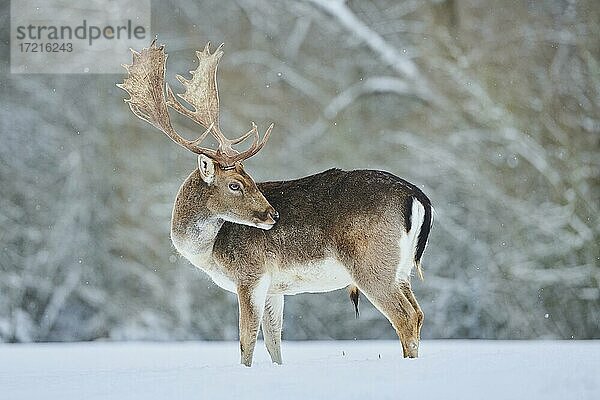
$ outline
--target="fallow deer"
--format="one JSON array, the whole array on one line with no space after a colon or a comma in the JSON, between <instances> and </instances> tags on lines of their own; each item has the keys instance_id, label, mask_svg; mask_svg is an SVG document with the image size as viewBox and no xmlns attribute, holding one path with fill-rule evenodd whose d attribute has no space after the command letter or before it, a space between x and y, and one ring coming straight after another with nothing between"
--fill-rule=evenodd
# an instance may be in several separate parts
<instances>
[{"instance_id":1,"label":"fallow deer","mask_svg":"<svg viewBox=\"0 0 600 400\"><path fill-rule=\"evenodd\" d=\"M171 239L177 251L194 265L207 273L218 286L237 294L239 305L239 327L241 363L250 367L261 321L266 346L273 362L282 363L280 350L284 296L307 292L324 292L348 287L356 307L359 290L389 319L401 341L404 357L417 357L423 313L411 289L410 278L413 268L422 276L420 263L428 238L432 221L432 208L429 199L414 185L387 172L372 170L345 171L334 169L296 180L258 183L245 171L242 162L259 152L268 139L274 125L269 126L261 140L256 124L247 133L235 139L225 137L219 126L219 102L216 77L218 63L223 53L221 44L212 54L208 43L203 51L196 51L199 63L189 80L177 75L186 91L178 96L194 108L182 105L165 82L166 54L163 46L156 46L156 38L149 47L133 54L133 63L125 66L128 75L120 86L131 96L125 100L134 114L160 130L178 144L198 155L198 165L179 189L172 212ZM188 140L177 134L170 122L169 107L206 128L197 140ZM219 142L217 150L200 146L209 133ZM245 151L236 151L233 146L253 137L252 145Z\"/></svg>"}]
</instances>

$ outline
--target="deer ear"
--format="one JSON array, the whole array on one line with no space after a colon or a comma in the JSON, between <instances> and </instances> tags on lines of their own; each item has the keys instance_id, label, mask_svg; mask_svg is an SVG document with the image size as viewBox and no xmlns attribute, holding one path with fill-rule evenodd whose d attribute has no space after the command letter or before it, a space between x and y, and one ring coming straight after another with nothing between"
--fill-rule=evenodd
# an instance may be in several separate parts
<instances>
[{"instance_id":1,"label":"deer ear","mask_svg":"<svg viewBox=\"0 0 600 400\"><path fill-rule=\"evenodd\" d=\"M213 160L209 157L203 154L198 156L198 165L200 173L202 178L207 184L211 185L214 181L215 169L215 164Z\"/></svg>"}]
</instances>

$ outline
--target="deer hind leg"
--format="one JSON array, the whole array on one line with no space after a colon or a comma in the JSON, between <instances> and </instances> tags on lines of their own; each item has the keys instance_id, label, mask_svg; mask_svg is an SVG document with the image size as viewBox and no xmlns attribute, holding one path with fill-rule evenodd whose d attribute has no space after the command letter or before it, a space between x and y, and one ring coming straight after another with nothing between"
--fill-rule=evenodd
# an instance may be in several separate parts
<instances>
[{"instance_id":1,"label":"deer hind leg","mask_svg":"<svg viewBox=\"0 0 600 400\"><path fill-rule=\"evenodd\" d=\"M418 336L420 340L420 333L424 318L424 314L416 299L412 290L409 282L405 281L400 281L400 285L404 294L415 310L417 314L418 324Z\"/></svg>"},{"instance_id":2,"label":"deer hind leg","mask_svg":"<svg viewBox=\"0 0 600 400\"><path fill-rule=\"evenodd\" d=\"M239 312L239 331L240 341L241 363L248 367L252 365L253 354L256 343L260 322L263 315L270 280L264 277L252 285L240 285L237 290L238 294Z\"/></svg>"},{"instance_id":3,"label":"deer hind leg","mask_svg":"<svg viewBox=\"0 0 600 400\"><path fill-rule=\"evenodd\" d=\"M401 284L397 282L393 282L385 285L362 285L357 282L360 289L365 295L387 318L391 323L398 335L402 345L404 358L414 358L418 357L419 340L419 317L417 311L405 294Z\"/></svg>"},{"instance_id":4,"label":"deer hind leg","mask_svg":"<svg viewBox=\"0 0 600 400\"><path fill-rule=\"evenodd\" d=\"M283 319L284 295L272 295L267 297L265 304L262 322L262 330L266 347L273 363L282 364L281 349L281 338Z\"/></svg>"}]
</instances>

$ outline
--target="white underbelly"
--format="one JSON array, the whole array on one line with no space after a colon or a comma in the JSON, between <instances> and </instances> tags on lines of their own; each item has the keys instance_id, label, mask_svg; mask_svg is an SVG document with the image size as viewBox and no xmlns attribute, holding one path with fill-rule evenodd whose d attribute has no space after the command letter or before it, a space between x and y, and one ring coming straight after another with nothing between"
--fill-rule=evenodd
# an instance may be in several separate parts
<instances>
[{"instance_id":1,"label":"white underbelly","mask_svg":"<svg viewBox=\"0 0 600 400\"><path fill-rule=\"evenodd\" d=\"M269 294L283 294L290 295L308 292L326 292L344 288L353 282L347 269L337 260L333 258L327 258L321 261L281 268L277 266L270 270L271 282L269 289ZM236 283L231 279L223 268L215 262L210 253L198 254L192 254L184 249L178 249L183 256L195 266L207 273L216 285L230 292L237 293Z\"/></svg>"},{"instance_id":2,"label":"white underbelly","mask_svg":"<svg viewBox=\"0 0 600 400\"><path fill-rule=\"evenodd\" d=\"M352 279L347 269L337 260L333 258L328 258L324 260L301 265L288 266L284 269L277 269L272 272L272 279L269 291L270 294L285 294L290 295L307 292L327 292L343 288L352 283Z\"/></svg>"}]
</instances>

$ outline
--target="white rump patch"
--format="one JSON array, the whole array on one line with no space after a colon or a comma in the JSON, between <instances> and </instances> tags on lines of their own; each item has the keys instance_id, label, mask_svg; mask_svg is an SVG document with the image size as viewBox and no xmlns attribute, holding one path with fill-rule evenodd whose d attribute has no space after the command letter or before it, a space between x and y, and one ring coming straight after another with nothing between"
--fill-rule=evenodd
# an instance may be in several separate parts
<instances>
[{"instance_id":1,"label":"white rump patch","mask_svg":"<svg viewBox=\"0 0 600 400\"><path fill-rule=\"evenodd\" d=\"M412 201L411 224L411 230L407 233L403 228L399 242L400 252L400 261L397 267L396 274L396 281L406 281L410 276L412 269L415 265L415 257L419 234L425 218L425 207L414 197Z\"/></svg>"}]
</instances>

